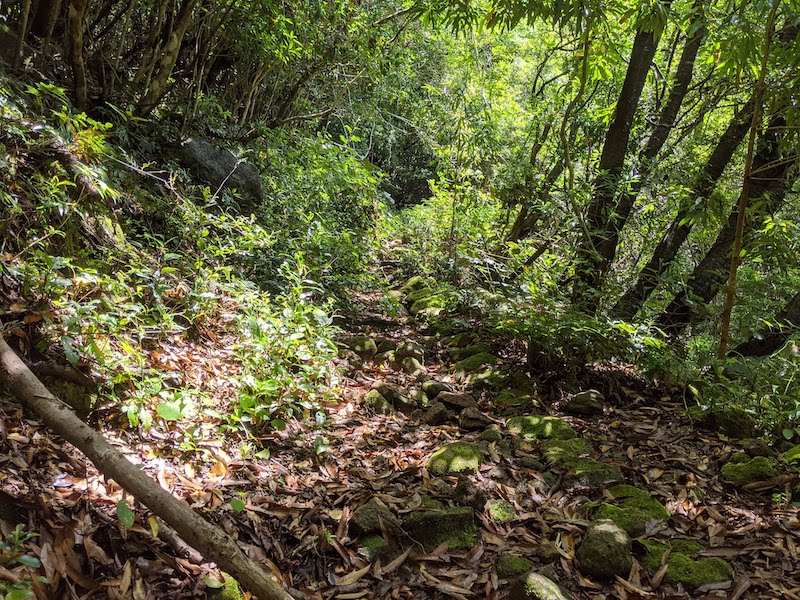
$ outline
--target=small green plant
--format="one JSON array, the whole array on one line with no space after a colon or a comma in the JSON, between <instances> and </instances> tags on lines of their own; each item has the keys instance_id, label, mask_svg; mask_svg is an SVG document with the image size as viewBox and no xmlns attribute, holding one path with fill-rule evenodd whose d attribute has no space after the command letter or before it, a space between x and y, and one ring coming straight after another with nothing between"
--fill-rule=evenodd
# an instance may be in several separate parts
<instances>
[{"instance_id":1,"label":"small green plant","mask_svg":"<svg viewBox=\"0 0 800 600\"><path fill-rule=\"evenodd\" d=\"M38 533L27 531L23 524L18 524L12 532L4 537L0 537L0 567L11 573L21 581L10 584L5 576L0 583L0 597L4 600L27 600L34 597L33 591L34 581L46 582L45 578L31 575L31 570L39 569L41 565L39 559L26 552L24 547L27 542L38 535Z\"/></svg>"}]
</instances>

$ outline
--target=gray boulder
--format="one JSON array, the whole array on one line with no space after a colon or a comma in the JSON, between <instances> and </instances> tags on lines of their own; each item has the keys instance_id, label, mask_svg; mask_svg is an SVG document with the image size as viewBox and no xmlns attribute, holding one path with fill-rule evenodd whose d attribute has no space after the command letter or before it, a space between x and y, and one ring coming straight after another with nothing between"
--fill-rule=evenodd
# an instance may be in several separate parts
<instances>
[{"instance_id":1,"label":"gray boulder","mask_svg":"<svg viewBox=\"0 0 800 600\"><path fill-rule=\"evenodd\" d=\"M576 552L579 570L585 575L602 579L610 579L617 575L626 579L632 566L632 541L623 528L608 520L602 520L595 523L589 528Z\"/></svg>"},{"instance_id":2,"label":"gray boulder","mask_svg":"<svg viewBox=\"0 0 800 600\"><path fill-rule=\"evenodd\" d=\"M263 201L263 191L261 179L257 170L250 164L238 158L231 152L208 141L194 138L188 138L177 149L177 160L183 166L196 178L209 184L213 193L219 188L230 190L235 188L238 193L241 213L248 214L256 211Z\"/></svg>"}]
</instances>

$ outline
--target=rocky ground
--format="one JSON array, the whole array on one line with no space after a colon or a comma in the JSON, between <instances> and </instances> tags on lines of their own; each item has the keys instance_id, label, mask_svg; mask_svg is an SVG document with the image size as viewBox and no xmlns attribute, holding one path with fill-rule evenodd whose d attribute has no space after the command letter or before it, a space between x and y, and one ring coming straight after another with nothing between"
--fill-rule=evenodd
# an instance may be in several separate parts
<instances>
[{"instance_id":1,"label":"rocky ground","mask_svg":"<svg viewBox=\"0 0 800 600\"><path fill-rule=\"evenodd\" d=\"M129 437L118 441L137 460L152 466L159 481L237 537L252 556L271 565L296 598L501 598L554 600L572 598L800 598L797 549L800 527L794 501L797 473L789 463L799 452L778 453L760 440L751 420L734 410L688 415L683 391L654 386L624 369L598 366L564 382L525 372L521 353L465 321L440 314L439 301L422 280L414 280L394 293L412 314L392 317L366 309L351 318L338 360L343 379L323 430L296 423L259 439L267 451L256 457L231 457L211 439L204 450L220 464L201 473L165 450L170 440L137 443ZM122 529L113 511L119 490L8 403L3 417L3 504L42 535L27 544L42 561L41 597L54 588L64 598L138 598L242 597L229 588L215 589L224 577L141 510L133 527ZM378 306L374 298L363 297L363 306ZM313 445L324 431L325 448Z\"/></svg>"}]
</instances>

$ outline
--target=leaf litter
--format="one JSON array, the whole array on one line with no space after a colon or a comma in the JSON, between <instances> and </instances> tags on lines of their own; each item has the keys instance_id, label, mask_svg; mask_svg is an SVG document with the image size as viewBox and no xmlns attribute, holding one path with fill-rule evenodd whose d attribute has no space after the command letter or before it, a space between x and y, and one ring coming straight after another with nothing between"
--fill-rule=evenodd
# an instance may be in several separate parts
<instances>
[{"instance_id":1,"label":"leaf litter","mask_svg":"<svg viewBox=\"0 0 800 600\"><path fill-rule=\"evenodd\" d=\"M256 458L235 450L237 444L219 434L220 420L202 412L194 424L202 434L191 452L180 446L186 437L174 422L138 436L107 414L101 422L105 435L163 486L234 537L251 557L268 565L294 597L311 599L408 598L503 599L511 584L498 576L494 566L502 553L526 558L579 599L800 598L798 563L800 524L797 509L791 506L795 476L739 489L720 480L720 464L738 448L733 440L694 428L685 414L684 399L648 385L621 369L598 368L591 373L593 386L605 380L615 399L600 417L567 418L602 461L620 467L626 483L650 492L671 514L668 520L648 522L645 537L655 539L694 538L704 547L699 556L724 558L735 570L734 580L702 586L692 592L665 582L666 565L651 574L636 561L628 577L598 582L579 573L574 556L590 518L586 506L611 499L607 491L566 485L561 473L548 467L537 446L524 440L514 445L484 444L484 462L468 480L490 500L504 500L517 514L505 524L493 521L485 510L476 510L478 533L473 547L451 549L446 542L428 551L406 541L383 522L381 531L392 553L371 561L348 527L356 509L377 497L400 519L432 500L456 507L459 476L433 477L425 468L426 459L445 443L478 440L477 432L461 430L455 422L426 426L418 413L377 414L360 401L376 382L391 382L405 391L416 384L413 376L385 365L344 363L337 403L327 405L324 430L296 421L258 436L269 457ZM208 582L222 580L222 575L111 480L106 480L81 455L9 402L0 405L0 495L2 533L7 536L18 521L40 534L26 542L24 550L42 563L34 573L48 579L35 585L37 598L205 598ZM174 373L223 402L236 393L230 382L237 369L223 328L205 333L202 346L176 335L150 353L151 367ZM426 346L427 375L462 390L441 341L422 334L403 321L367 312L353 321L380 323L380 334L397 342L412 340ZM490 392L473 392L483 413L501 422L521 409L493 406ZM553 383L537 397L557 416L561 392ZM133 525L124 528L116 512L122 500L133 510ZM14 581L31 568L21 566L0 572L1 580ZM324 433L327 449L317 454L312 440ZM351 334L376 333L377 328L362 327ZM365 297L364 306L378 305Z\"/></svg>"}]
</instances>

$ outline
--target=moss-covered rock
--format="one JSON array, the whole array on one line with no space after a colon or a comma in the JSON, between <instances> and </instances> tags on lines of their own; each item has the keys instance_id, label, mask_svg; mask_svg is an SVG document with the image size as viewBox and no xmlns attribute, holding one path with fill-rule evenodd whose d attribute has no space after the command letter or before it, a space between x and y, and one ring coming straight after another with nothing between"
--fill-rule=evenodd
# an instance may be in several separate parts
<instances>
[{"instance_id":1,"label":"moss-covered rock","mask_svg":"<svg viewBox=\"0 0 800 600\"><path fill-rule=\"evenodd\" d=\"M672 549L667 561L667 570L664 581L675 584L680 583L690 589L694 589L702 585L729 580L733 577L733 570L725 561L716 557L708 557L696 559L690 557L701 550L702 546L693 540L674 539L667 544L663 544L649 540L642 541L642 546L646 549L646 554L642 559L642 565L653 571L657 571L661 566L663 555L668 547Z\"/></svg>"},{"instance_id":2,"label":"moss-covered rock","mask_svg":"<svg viewBox=\"0 0 800 600\"><path fill-rule=\"evenodd\" d=\"M442 340L445 346L451 347L466 347L473 343L475 336L471 333L463 331L446 337Z\"/></svg>"},{"instance_id":3,"label":"moss-covered rock","mask_svg":"<svg viewBox=\"0 0 800 600\"><path fill-rule=\"evenodd\" d=\"M233 577L226 573L222 573L223 577L223 583L222 587L216 588L209 587L206 596L209 600L242 600L243 594L238 583Z\"/></svg>"},{"instance_id":4,"label":"moss-covered rock","mask_svg":"<svg viewBox=\"0 0 800 600\"><path fill-rule=\"evenodd\" d=\"M741 485L753 482L769 480L777 475L777 470L775 461L767 457L757 457L744 462L738 463L730 462L724 465L721 470L722 478L729 482L736 484Z\"/></svg>"},{"instance_id":5,"label":"moss-covered rock","mask_svg":"<svg viewBox=\"0 0 800 600\"><path fill-rule=\"evenodd\" d=\"M364 403L380 414L389 414L391 411L391 405L381 394L378 390L373 389L366 393L364 397Z\"/></svg>"},{"instance_id":6,"label":"moss-covered rock","mask_svg":"<svg viewBox=\"0 0 800 600\"><path fill-rule=\"evenodd\" d=\"M407 294L404 299L407 304L412 304L419 300L432 296L436 291L429 287L424 287L413 291Z\"/></svg>"},{"instance_id":7,"label":"moss-covered rock","mask_svg":"<svg viewBox=\"0 0 800 600\"><path fill-rule=\"evenodd\" d=\"M358 548L359 552L372 562L387 555L390 549L387 541L382 536L375 534L364 536L359 541Z\"/></svg>"},{"instance_id":8,"label":"moss-covered rock","mask_svg":"<svg viewBox=\"0 0 800 600\"><path fill-rule=\"evenodd\" d=\"M576 433L570 424L565 420L555 417L536 415L523 416L513 417L508 420L506 424L507 429L513 433L532 436L538 439L568 439L577 437Z\"/></svg>"},{"instance_id":9,"label":"moss-covered rock","mask_svg":"<svg viewBox=\"0 0 800 600\"><path fill-rule=\"evenodd\" d=\"M434 399L439 394L443 392L452 392L452 388L448 384L431 379L430 379L422 383L422 390L430 399Z\"/></svg>"},{"instance_id":10,"label":"moss-covered rock","mask_svg":"<svg viewBox=\"0 0 800 600\"><path fill-rule=\"evenodd\" d=\"M507 407L529 405L533 403L534 397L530 392L518 389L506 389L500 391L494 399L494 403L498 406L503 407Z\"/></svg>"},{"instance_id":11,"label":"moss-covered rock","mask_svg":"<svg viewBox=\"0 0 800 600\"><path fill-rule=\"evenodd\" d=\"M498 426L493 424L484 429L479 436L479 440L480 439L486 442L499 442L502 438L502 434Z\"/></svg>"},{"instance_id":12,"label":"moss-covered rock","mask_svg":"<svg viewBox=\"0 0 800 600\"><path fill-rule=\"evenodd\" d=\"M450 354L454 361L460 361L480 353L490 353L490 349L485 343L478 343L463 347L455 347L450 349Z\"/></svg>"},{"instance_id":13,"label":"moss-covered rock","mask_svg":"<svg viewBox=\"0 0 800 600\"><path fill-rule=\"evenodd\" d=\"M567 471L564 475L564 482L567 487L580 486L585 486L593 488L600 488L612 483L622 482L623 478L620 468L616 465L606 463L588 458L579 458L568 465Z\"/></svg>"},{"instance_id":14,"label":"moss-covered rock","mask_svg":"<svg viewBox=\"0 0 800 600\"><path fill-rule=\"evenodd\" d=\"M489 368L481 369L475 372L467 373L457 372L457 376L463 379L466 386L478 389L498 389L509 386L510 378L508 373L500 369L491 367Z\"/></svg>"},{"instance_id":15,"label":"moss-covered rock","mask_svg":"<svg viewBox=\"0 0 800 600\"><path fill-rule=\"evenodd\" d=\"M604 503L594 512L594 518L598 520L610 520L620 526L630 535L635 537L644 533L648 523L654 520L663 521L669 517L669 513L661 504L647 492L628 485L619 485L610 487L609 491L614 498L622 501L619 506Z\"/></svg>"},{"instance_id":16,"label":"moss-covered rock","mask_svg":"<svg viewBox=\"0 0 800 600\"><path fill-rule=\"evenodd\" d=\"M585 457L591 454L592 448L590 443L584 439L580 438L572 438L568 439L548 439L542 445L545 457L552 462L567 466L573 465L578 458Z\"/></svg>"},{"instance_id":17,"label":"moss-covered rock","mask_svg":"<svg viewBox=\"0 0 800 600\"><path fill-rule=\"evenodd\" d=\"M603 413L603 405L605 401L605 397L597 390L591 389L576 393L567 403L565 408L568 413L576 415L587 416L599 415Z\"/></svg>"},{"instance_id":18,"label":"moss-covered rock","mask_svg":"<svg viewBox=\"0 0 800 600\"><path fill-rule=\"evenodd\" d=\"M795 462L800 462L800 445L796 445L783 453L783 457L785 461L790 463Z\"/></svg>"},{"instance_id":19,"label":"moss-covered rock","mask_svg":"<svg viewBox=\"0 0 800 600\"><path fill-rule=\"evenodd\" d=\"M456 365L456 372L462 374L476 371L488 365L493 365L498 363L498 359L494 356L486 352L479 352L457 362Z\"/></svg>"},{"instance_id":20,"label":"moss-covered rock","mask_svg":"<svg viewBox=\"0 0 800 600\"><path fill-rule=\"evenodd\" d=\"M416 377L426 373L425 367L415 358L410 356L403 359L400 364L403 371L407 373Z\"/></svg>"},{"instance_id":21,"label":"moss-covered rock","mask_svg":"<svg viewBox=\"0 0 800 600\"><path fill-rule=\"evenodd\" d=\"M418 343L411 341L405 341L396 347L395 353L398 360L402 360L408 357L415 357L418 361L423 362L425 353L423 347Z\"/></svg>"},{"instance_id":22,"label":"moss-covered rock","mask_svg":"<svg viewBox=\"0 0 800 600\"><path fill-rule=\"evenodd\" d=\"M417 275L412 277L400 288L400 292L405 295L406 295L416 290L428 287L428 280L422 276Z\"/></svg>"},{"instance_id":23,"label":"moss-covered rock","mask_svg":"<svg viewBox=\"0 0 800 600\"><path fill-rule=\"evenodd\" d=\"M756 421L750 414L740 408L731 406L706 408L699 406L689 407L688 415L703 428L722 433L733 438L753 438L756 434Z\"/></svg>"},{"instance_id":24,"label":"moss-covered rock","mask_svg":"<svg viewBox=\"0 0 800 600\"><path fill-rule=\"evenodd\" d=\"M355 336L345 340L345 345L365 360L371 360L378 352L376 343L374 339L368 336Z\"/></svg>"},{"instance_id":25,"label":"moss-covered rock","mask_svg":"<svg viewBox=\"0 0 800 600\"><path fill-rule=\"evenodd\" d=\"M444 306L444 301L442 297L438 295L432 295L416 300L410 307L408 312L412 315L417 315L425 311L429 314L437 312L438 311L429 311L429 309L435 309L442 310Z\"/></svg>"},{"instance_id":26,"label":"moss-covered rock","mask_svg":"<svg viewBox=\"0 0 800 600\"><path fill-rule=\"evenodd\" d=\"M366 502L354 511L349 525L351 530L355 536L362 536L368 534L380 532L385 528L396 531L399 527L399 521L388 507L378 497L373 497Z\"/></svg>"},{"instance_id":27,"label":"moss-covered rock","mask_svg":"<svg viewBox=\"0 0 800 600\"><path fill-rule=\"evenodd\" d=\"M434 510L413 511L405 522L405 528L411 539L422 545L426 551L430 551L447 541L451 549L469 548L474 545L477 532L472 507L454 507Z\"/></svg>"},{"instance_id":28,"label":"moss-covered rock","mask_svg":"<svg viewBox=\"0 0 800 600\"><path fill-rule=\"evenodd\" d=\"M464 442L454 442L443 447L432 455L426 464L428 471L432 474L438 476L455 473L466 472L476 472L482 461L482 455L479 449L471 444Z\"/></svg>"},{"instance_id":29,"label":"moss-covered rock","mask_svg":"<svg viewBox=\"0 0 800 600\"><path fill-rule=\"evenodd\" d=\"M509 600L569 600L572 596L563 590L553 581L544 575L535 571L531 571L517 581L510 591Z\"/></svg>"},{"instance_id":30,"label":"moss-covered rock","mask_svg":"<svg viewBox=\"0 0 800 600\"><path fill-rule=\"evenodd\" d=\"M495 566L495 570L500 578L512 578L527 572L531 569L533 565L532 561L521 557L508 554L504 554L499 557Z\"/></svg>"},{"instance_id":31,"label":"moss-covered rock","mask_svg":"<svg viewBox=\"0 0 800 600\"><path fill-rule=\"evenodd\" d=\"M616 575L627 577L633 562L631 553L632 541L624 530L611 521L600 521L590 526L577 550L576 555L579 570L586 575L603 579L609 579Z\"/></svg>"},{"instance_id":32,"label":"moss-covered rock","mask_svg":"<svg viewBox=\"0 0 800 600\"><path fill-rule=\"evenodd\" d=\"M513 505L503 500L495 499L496 500L489 500L488 507L489 516L494 522L502 524L510 522L517 517L517 513Z\"/></svg>"}]
</instances>

